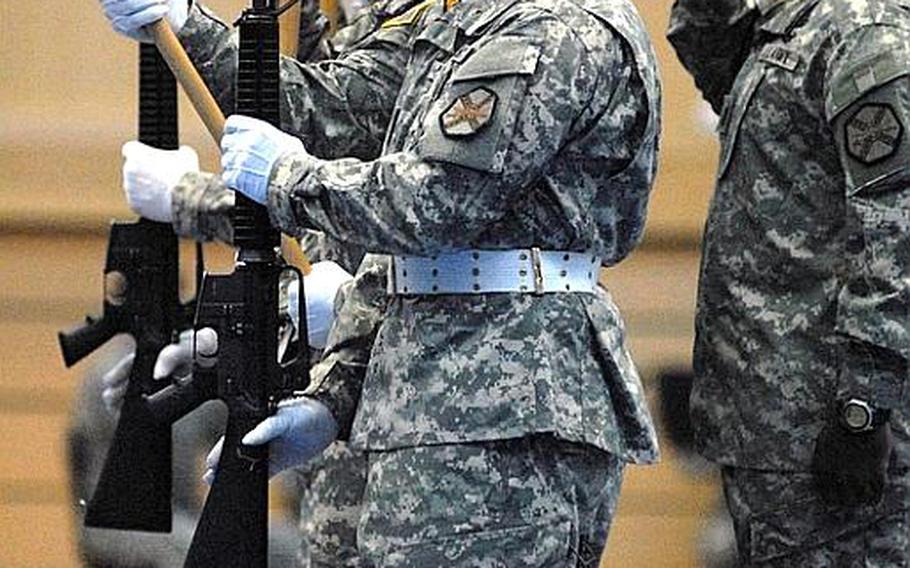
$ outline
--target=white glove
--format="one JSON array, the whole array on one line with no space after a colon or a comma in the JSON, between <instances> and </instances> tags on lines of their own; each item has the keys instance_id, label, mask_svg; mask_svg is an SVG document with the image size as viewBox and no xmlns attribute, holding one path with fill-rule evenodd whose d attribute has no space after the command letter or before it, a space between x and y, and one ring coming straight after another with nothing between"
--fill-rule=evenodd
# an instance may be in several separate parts
<instances>
[{"instance_id":1,"label":"white glove","mask_svg":"<svg viewBox=\"0 0 910 568\"><path fill-rule=\"evenodd\" d=\"M242 115L231 115L226 122L221 142L222 158L222 178L227 186L245 195L257 203L266 204L270 176L275 162L286 153L294 152L306 154L303 144L299 139L284 133L267 122Z\"/></svg>"},{"instance_id":2,"label":"white glove","mask_svg":"<svg viewBox=\"0 0 910 568\"><path fill-rule=\"evenodd\" d=\"M128 381L135 358L135 353L131 353L125 356L103 375L101 380L102 384L102 400L108 412L113 416L117 414L122 406L126 393L128 385Z\"/></svg>"},{"instance_id":3,"label":"white glove","mask_svg":"<svg viewBox=\"0 0 910 568\"><path fill-rule=\"evenodd\" d=\"M335 319L334 305L337 292L341 285L352 280L353 276L336 263L329 260L312 264L312 271L304 277L304 284L306 307L308 343L314 349L324 349L332 325ZM296 326L299 316L299 282L295 280L288 286L288 296L289 314Z\"/></svg>"},{"instance_id":4,"label":"white glove","mask_svg":"<svg viewBox=\"0 0 910 568\"><path fill-rule=\"evenodd\" d=\"M269 443L269 477L273 476L287 468L302 464L320 453L334 441L337 435L338 426L327 406L313 399L304 397L285 400L280 402L276 414L267 418L242 438L242 444L253 446ZM206 483L211 484L214 479L222 451L224 440L223 436L211 450L206 459L206 471L203 478Z\"/></svg>"},{"instance_id":5,"label":"white glove","mask_svg":"<svg viewBox=\"0 0 910 568\"><path fill-rule=\"evenodd\" d=\"M123 186L127 200L132 210L144 218L161 222L172 222L172 191L184 174L199 171L199 161L195 150L188 146L181 146L179 150L161 150L136 141L130 141L123 145L122 154L125 159L123 167Z\"/></svg>"},{"instance_id":6,"label":"white glove","mask_svg":"<svg viewBox=\"0 0 910 568\"><path fill-rule=\"evenodd\" d=\"M167 377L171 377L178 381L189 377L192 371L193 355L193 329L182 331L177 343L166 345L158 355L153 370L153 378L157 380ZM106 408L112 415L116 415L122 406L127 389L130 375L135 358L135 351L125 356L102 376L102 400ZM206 358L204 354L217 352L217 335L213 329L205 328L196 333L197 361L204 365L210 361L214 362L214 358Z\"/></svg>"},{"instance_id":7,"label":"white glove","mask_svg":"<svg viewBox=\"0 0 910 568\"><path fill-rule=\"evenodd\" d=\"M168 377L179 379L189 376L192 371L194 348L194 329L182 331L177 343L169 344L162 349L157 358L153 370L153 379L158 380ZM195 333L196 362L204 366L215 365L218 340L216 331L211 328L204 328Z\"/></svg>"},{"instance_id":8,"label":"white glove","mask_svg":"<svg viewBox=\"0 0 910 568\"><path fill-rule=\"evenodd\" d=\"M130 38L145 42L152 43L152 37L144 27L165 17L175 33L179 32L185 24L188 17L188 0L101 0L101 6L107 18L115 31Z\"/></svg>"}]
</instances>

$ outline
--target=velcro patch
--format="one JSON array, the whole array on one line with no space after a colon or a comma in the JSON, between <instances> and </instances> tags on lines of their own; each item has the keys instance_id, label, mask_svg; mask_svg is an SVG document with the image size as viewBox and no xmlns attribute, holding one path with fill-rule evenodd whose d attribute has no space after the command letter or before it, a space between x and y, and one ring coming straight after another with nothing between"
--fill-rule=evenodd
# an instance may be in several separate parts
<instances>
[{"instance_id":1,"label":"velcro patch","mask_svg":"<svg viewBox=\"0 0 910 568\"><path fill-rule=\"evenodd\" d=\"M491 120L495 112L498 100L496 93L486 87L478 87L459 97L440 115L440 126L444 135L450 137L466 137L475 134L483 129Z\"/></svg>"},{"instance_id":2,"label":"velcro patch","mask_svg":"<svg viewBox=\"0 0 910 568\"><path fill-rule=\"evenodd\" d=\"M871 165L890 158L899 149L904 133L904 128L894 110L890 105L879 103L866 103L845 123L845 136L847 153L854 159L866 165Z\"/></svg>"},{"instance_id":3,"label":"velcro patch","mask_svg":"<svg viewBox=\"0 0 910 568\"><path fill-rule=\"evenodd\" d=\"M769 46L762 50L760 56L760 60L784 69L791 72L795 71L799 66L801 59L799 53L787 49L779 46Z\"/></svg>"}]
</instances>

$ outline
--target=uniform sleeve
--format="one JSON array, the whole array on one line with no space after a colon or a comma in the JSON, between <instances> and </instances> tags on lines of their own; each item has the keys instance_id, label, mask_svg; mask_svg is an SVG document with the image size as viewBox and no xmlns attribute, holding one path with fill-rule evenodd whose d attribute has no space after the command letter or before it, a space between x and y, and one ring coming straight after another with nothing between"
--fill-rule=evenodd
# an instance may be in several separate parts
<instances>
[{"instance_id":1,"label":"uniform sleeve","mask_svg":"<svg viewBox=\"0 0 910 568\"><path fill-rule=\"evenodd\" d=\"M377 29L336 59L308 65L287 57L281 57L281 129L303 139L310 152L321 157L353 156L372 158L379 153L408 58L410 27ZM181 42L224 112L230 115L235 107L234 92L238 51L238 35L197 2L193 4L186 24L179 34Z\"/></svg>"},{"instance_id":2,"label":"uniform sleeve","mask_svg":"<svg viewBox=\"0 0 910 568\"><path fill-rule=\"evenodd\" d=\"M178 236L202 242L216 240L230 244L233 240L233 229L230 216L234 203L234 192L227 189L218 175L199 172L192 172L184 175L172 192L172 205L173 227Z\"/></svg>"},{"instance_id":3,"label":"uniform sleeve","mask_svg":"<svg viewBox=\"0 0 910 568\"><path fill-rule=\"evenodd\" d=\"M353 246L346 242L330 238L320 231L305 230L300 236L299 240L301 248L308 259L312 263L323 261L331 261L337 263L349 273L355 274L366 253L363 249Z\"/></svg>"},{"instance_id":4,"label":"uniform sleeve","mask_svg":"<svg viewBox=\"0 0 910 568\"><path fill-rule=\"evenodd\" d=\"M329 55L328 39L329 21L321 12L317 1L305 0L300 0L300 22L298 32L298 46L296 54L296 59L302 62L314 62L327 59Z\"/></svg>"},{"instance_id":5,"label":"uniform sleeve","mask_svg":"<svg viewBox=\"0 0 910 568\"><path fill-rule=\"evenodd\" d=\"M882 408L900 406L910 352L910 138L907 130L910 125L910 31L888 26L870 26L847 37L836 51L826 82L826 112L837 142L845 178L846 224L854 238L846 247L851 262L847 277L838 299L837 330L844 338L841 352L839 396L865 396Z\"/></svg>"},{"instance_id":6,"label":"uniform sleeve","mask_svg":"<svg viewBox=\"0 0 910 568\"><path fill-rule=\"evenodd\" d=\"M598 81L610 81L611 74L600 69L621 63L616 46L593 57L572 30L551 16L538 14L530 20L520 19L512 27L490 38L455 68L437 95L412 93L414 99L429 106L421 122L415 124L405 150L388 154L372 162L353 159L327 161L293 153L279 160L272 174L269 193L269 207L274 225L286 230L303 225L355 243L371 251L393 254L432 254L439 251L466 247L488 226L504 217L534 180L538 179L565 142L576 120L590 103Z\"/></svg>"},{"instance_id":7,"label":"uniform sleeve","mask_svg":"<svg viewBox=\"0 0 910 568\"><path fill-rule=\"evenodd\" d=\"M740 69L748 54L751 43L757 12L749 7L745 0L676 0L672 6L668 38L682 64L693 77L696 85L715 112L720 113L726 96L729 92Z\"/></svg>"},{"instance_id":8,"label":"uniform sleeve","mask_svg":"<svg viewBox=\"0 0 910 568\"><path fill-rule=\"evenodd\" d=\"M388 268L388 258L367 254L354 280L340 289L336 303L339 307L322 359L313 369L307 394L321 401L330 408L340 427L339 439L347 439L359 401L361 391L374 341L385 312L388 299L386 292Z\"/></svg>"}]
</instances>

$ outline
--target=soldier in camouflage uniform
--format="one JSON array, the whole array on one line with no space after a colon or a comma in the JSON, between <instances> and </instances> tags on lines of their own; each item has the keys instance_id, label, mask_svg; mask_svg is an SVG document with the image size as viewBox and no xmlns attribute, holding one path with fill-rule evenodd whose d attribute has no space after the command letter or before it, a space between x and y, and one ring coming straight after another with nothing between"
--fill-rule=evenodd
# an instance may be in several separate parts
<instances>
[{"instance_id":1,"label":"soldier in camouflage uniform","mask_svg":"<svg viewBox=\"0 0 910 568\"><path fill-rule=\"evenodd\" d=\"M741 563L752 566L910 566L910 422L910 391L905 387L910 346L910 56L910 4L895 0L676 0L668 36L705 97L720 114L721 156L716 188L705 232L696 324L695 385L691 404L698 445L706 456L723 465L727 501L735 522Z\"/></svg>"},{"instance_id":2,"label":"soldier in camouflage uniform","mask_svg":"<svg viewBox=\"0 0 910 568\"><path fill-rule=\"evenodd\" d=\"M653 171L657 124L657 82L639 22L628 5L502 2L478 6L464 1L446 12L437 4L386 23L386 28L418 26L405 83L386 96L398 102L380 161L320 161L305 153L283 155L274 169L268 196L274 223L286 231L312 225L338 237L346 236L370 250L399 256L381 258L397 276L407 277L407 262L437 255L444 270L448 251L461 250L478 257L492 250L584 251L590 269L619 261L637 240ZM362 388L355 388L354 374L338 381L331 372L310 393L330 407L352 444L370 452L370 472L358 542L365 557L375 565L594 565L600 559L616 500L623 460L651 460L657 453L637 378L622 339L622 325L608 294L595 287L584 293L485 293L478 279L478 294L435 293L414 294L395 284L376 334ZM314 121L306 141L317 148L327 127ZM302 95L326 103L319 82L309 82ZM332 345L352 342L339 325ZM472 119L456 120L473 108ZM341 312L358 304L348 299Z\"/></svg>"},{"instance_id":3,"label":"soldier in camouflage uniform","mask_svg":"<svg viewBox=\"0 0 910 568\"><path fill-rule=\"evenodd\" d=\"M549 0L428 3L387 21L340 58L314 66L283 62L285 130L300 133L308 149L279 156L267 195L274 224L291 235L310 227L385 255L368 257L344 306L310 394L320 402L284 405L274 419L283 421L315 405L331 409L342 436L370 454L369 476L358 538L364 561L374 565L597 565L617 501L624 462L652 462L657 456L656 440L637 373L626 348L622 319L608 292L596 284L599 268L620 262L638 242L655 169L659 123L659 88L653 54L638 16L629 2ZM226 29L194 7L179 36L217 97L229 99L237 50ZM214 181L200 192L174 191L176 217L213 228L212 206L225 196ZM448 271L455 260L467 262L454 276L415 294L403 282L413 261L428 275ZM512 269L503 290L476 276L510 254ZM273 441L273 460L289 448L308 446L310 431L288 430L285 437L305 440ZM333 358L347 350L360 354L359 364L342 365ZM456 291L454 280L474 277L474 284ZM383 150L379 160L359 158L378 146ZM387 296L382 285L394 273ZM237 165L226 151L225 165Z\"/></svg>"}]
</instances>

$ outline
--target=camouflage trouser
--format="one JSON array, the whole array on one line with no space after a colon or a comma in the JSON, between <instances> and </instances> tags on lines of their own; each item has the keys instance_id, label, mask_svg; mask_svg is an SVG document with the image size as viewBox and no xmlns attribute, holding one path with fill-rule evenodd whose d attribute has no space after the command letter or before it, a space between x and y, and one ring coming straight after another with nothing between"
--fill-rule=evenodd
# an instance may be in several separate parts
<instances>
[{"instance_id":1,"label":"camouflage trouser","mask_svg":"<svg viewBox=\"0 0 910 568\"><path fill-rule=\"evenodd\" d=\"M344 444L336 443L331 446L319 457L297 471L301 488L300 519L301 547L297 562L302 568L361 567L357 552L356 533L366 479L367 460L363 453L352 450Z\"/></svg>"},{"instance_id":2,"label":"camouflage trouser","mask_svg":"<svg viewBox=\"0 0 910 568\"><path fill-rule=\"evenodd\" d=\"M615 457L588 446L562 442L548 436L535 436L499 442L421 447L369 453L369 474L358 538L362 557L372 566L422 567L596 567L606 542L618 498L624 464Z\"/></svg>"},{"instance_id":3,"label":"camouflage trouser","mask_svg":"<svg viewBox=\"0 0 910 568\"><path fill-rule=\"evenodd\" d=\"M735 525L740 565L788 568L910 567L910 474L893 475L881 504L854 508L826 506L815 491L811 474L795 472L772 472L726 467L723 472L724 487L728 506Z\"/></svg>"}]
</instances>

